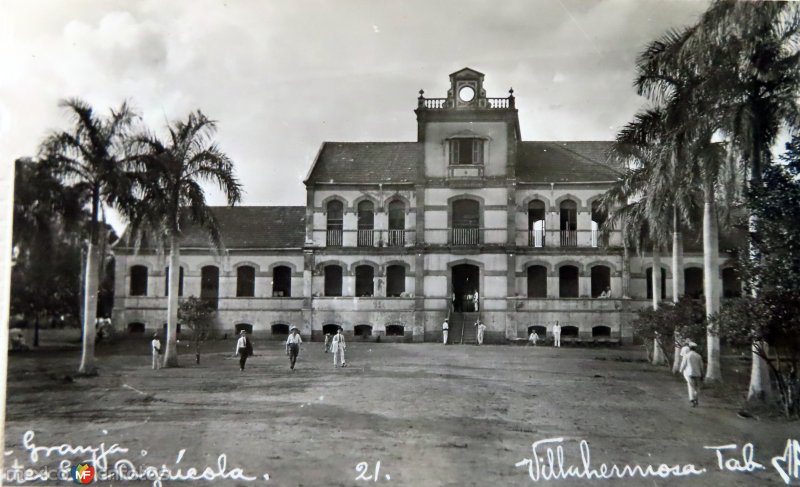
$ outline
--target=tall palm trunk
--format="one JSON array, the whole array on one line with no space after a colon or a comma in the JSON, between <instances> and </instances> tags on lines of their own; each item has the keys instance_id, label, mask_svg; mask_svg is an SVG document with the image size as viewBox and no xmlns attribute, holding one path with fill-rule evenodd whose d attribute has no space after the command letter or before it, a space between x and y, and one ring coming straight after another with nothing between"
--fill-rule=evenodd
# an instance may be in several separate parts
<instances>
[{"instance_id":1,"label":"tall palm trunk","mask_svg":"<svg viewBox=\"0 0 800 487\"><path fill-rule=\"evenodd\" d=\"M709 318L718 313L720 306L718 255L718 224L712 183L707 181L704 190L703 240L704 256L704 288L706 313ZM709 323L707 330L707 341L708 363L705 381L721 381L720 348L720 340L715 326Z\"/></svg>"},{"instance_id":2,"label":"tall palm trunk","mask_svg":"<svg viewBox=\"0 0 800 487\"><path fill-rule=\"evenodd\" d=\"M100 258L98 249L96 245L90 241L87 250L87 256L84 277L85 287L84 291L83 316L83 322L82 329L83 331L81 363L79 369L80 374L90 375L95 373L95 345L96 325L97 303L97 295L99 280L98 270Z\"/></svg>"},{"instance_id":3,"label":"tall palm trunk","mask_svg":"<svg viewBox=\"0 0 800 487\"><path fill-rule=\"evenodd\" d=\"M684 264L682 233L680 231L680 226L677 211L677 207L673 207L673 228L672 263L673 273L672 288L673 302L677 304L685 289L684 284L684 276L683 272ZM680 365L680 341L682 339L676 331L674 339L674 353L672 369L672 373L678 373Z\"/></svg>"},{"instance_id":4,"label":"tall palm trunk","mask_svg":"<svg viewBox=\"0 0 800 487\"><path fill-rule=\"evenodd\" d=\"M651 274L652 288L652 305L654 310L658 310L661 297L661 269L660 250L657 245L654 245L652 251L652 270ZM653 343L653 350L652 363L656 365L660 365L666 362L662 349L661 340L663 340L656 331L656 336Z\"/></svg>"},{"instance_id":5,"label":"tall palm trunk","mask_svg":"<svg viewBox=\"0 0 800 487\"><path fill-rule=\"evenodd\" d=\"M180 249L178 237L172 236L170 240L169 274L168 283L169 292L168 301L168 315L167 326L166 349L164 361L164 367L178 367L177 342L177 330L179 298L180 262Z\"/></svg>"}]
</instances>

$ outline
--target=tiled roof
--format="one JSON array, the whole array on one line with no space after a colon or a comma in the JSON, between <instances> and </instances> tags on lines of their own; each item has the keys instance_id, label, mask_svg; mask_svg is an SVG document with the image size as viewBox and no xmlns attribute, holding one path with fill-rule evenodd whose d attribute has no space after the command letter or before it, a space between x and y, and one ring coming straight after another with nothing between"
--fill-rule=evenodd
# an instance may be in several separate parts
<instances>
[{"instance_id":1,"label":"tiled roof","mask_svg":"<svg viewBox=\"0 0 800 487\"><path fill-rule=\"evenodd\" d=\"M218 221L222 242L226 249L249 248L302 248L305 240L305 207L299 206L248 206L226 207L210 207ZM205 232L195 226L184 230L184 235L181 241L181 248L207 248L212 246L209 238ZM127 242L128 235L123 234L119 247L129 247L122 242Z\"/></svg>"},{"instance_id":2,"label":"tiled roof","mask_svg":"<svg viewBox=\"0 0 800 487\"><path fill-rule=\"evenodd\" d=\"M607 154L612 142L581 141L577 142L569 141L523 141L519 145L517 168L517 176L520 181L529 182L573 182L614 181L621 175L613 166L613 161L609 161Z\"/></svg>"},{"instance_id":3,"label":"tiled roof","mask_svg":"<svg viewBox=\"0 0 800 487\"><path fill-rule=\"evenodd\" d=\"M413 182L416 178L416 166L424 157L422 144L415 142L363 142L357 143L325 142L322 147L306 181L312 183L366 183Z\"/></svg>"}]
</instances>

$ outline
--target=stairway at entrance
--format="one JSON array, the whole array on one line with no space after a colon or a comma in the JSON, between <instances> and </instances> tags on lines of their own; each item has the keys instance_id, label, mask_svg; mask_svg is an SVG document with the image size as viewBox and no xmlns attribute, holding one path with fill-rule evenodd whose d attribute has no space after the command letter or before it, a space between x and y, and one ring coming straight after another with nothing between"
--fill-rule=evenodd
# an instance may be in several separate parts
<instances>
[{"instance_id":1,"label":"stairway at entrance","mask_svg":"<svg viewBox=\"0 0 800 487\"><path fill-rule=\"evenodd\" d=\"M451 315L451 323L449 328L450 334L450 343L455 344L477 344L475 321L479 318L480 313L476 312L453 312Z\"/></svg>"}]
</instances>

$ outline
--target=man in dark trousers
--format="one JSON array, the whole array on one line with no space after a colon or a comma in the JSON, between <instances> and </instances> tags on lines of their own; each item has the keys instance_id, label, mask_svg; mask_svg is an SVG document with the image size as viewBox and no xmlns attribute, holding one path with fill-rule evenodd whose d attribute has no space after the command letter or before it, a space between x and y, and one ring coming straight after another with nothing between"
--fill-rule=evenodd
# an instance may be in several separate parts
<instances>
[{"instance_id":1,"label":"man in dark trousers","mask_svg":"<svg viewBox=\"0 0 800 487\"><path fill-rule=\"evenodd\" d=\"M299 354L300 348L300 344L303 342L299 334L299 330L295 327L292 327L291 332L286 342L286 352L290 359L290 369L293 370L295 366L296 360Z\"/></svg>"},{"instance_id":2,"label":"man in dark trousers","mask_svg":"<svg viewBox=\"0 0 800 487\"><path fill-rule=\"evenodd\" d=\"M251 341L247 338L245 329L240 332L240 337L237 342L235 355L239 357L240 371L244 371L247 358L253 354L253 350Z\"/></svg>"}]
</instances>

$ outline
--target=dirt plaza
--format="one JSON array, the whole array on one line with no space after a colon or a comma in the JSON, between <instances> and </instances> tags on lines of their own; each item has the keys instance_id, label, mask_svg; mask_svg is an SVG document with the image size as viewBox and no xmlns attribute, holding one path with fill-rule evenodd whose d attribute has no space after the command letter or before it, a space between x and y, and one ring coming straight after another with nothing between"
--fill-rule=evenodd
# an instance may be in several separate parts
<instances>
[{"instance_id":1,"label":"dirt plaza","mask_svg":"<svg viewBox=\"0 0 800 487\"><path fill-rule=\"evenodd\" d=\"M180 368L151 371L146 339L99 346L97 378L74 377L79 351L73 346L56 346L10 356L6 432L6 476L13 465L39 469L93 458L110 472L122 462L140 472L160 470L163 480L122 481L113 476L105 478L110 485L250 485L311 486L392 485L398 486L577 485L668 485L737 486L785 484L772 460L782 467L787 440L800 438L800 425L772 417L742 418L732 385L703 389L699 408L690 408L683 381L643 361L640 348L565 348L509 346L443 346L439 344L349 343L347 368L336 369L321 343L304 343L296 370L290 372L281 342L258 342L245 372L239 373L232 340L212 342L198 366L183 344ZM572 465L582 472L581 439L593 469L668 464L671 474L632 478L588 479L564 474ZM748 364L730 359L725 369L746 372ZM186 474L192 468L209 474L208 480ZM61 480L38 485L70 485L72 481Z\"/></svg>"}]
</instances>

